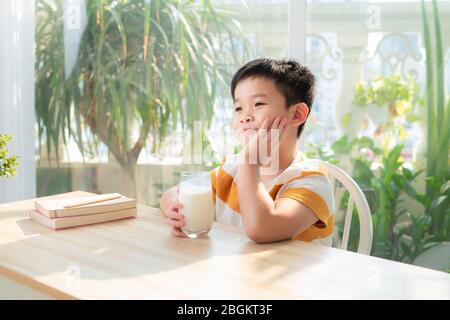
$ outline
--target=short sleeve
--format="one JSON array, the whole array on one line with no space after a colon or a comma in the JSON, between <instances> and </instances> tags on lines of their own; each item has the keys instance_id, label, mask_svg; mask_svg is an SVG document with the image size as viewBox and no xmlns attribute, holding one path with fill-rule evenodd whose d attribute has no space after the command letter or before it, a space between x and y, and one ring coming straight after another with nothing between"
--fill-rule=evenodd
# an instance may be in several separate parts
<instances>
[{"instance_id":1,"label":"short sleeve","mask_svg":"<svg viewBox=\"0 0 450 320\"><path fill-rule=\"evenodd\" d=\"M278 193L277 198L291 198L307 206L315 214L319 221L314 226L318 228L326 228L330 219L330 216L334 214L334 208L333 191L328 179L325 175L315 174L297 178L289 182L282 186Z\"/></svg>"},{"instance_id":2,"label":"short sleeve","mask_svg":"<svg viewBox=\"0 0 450 320\"><path fill-rule=\"evenodd\" d=\"M211 182L212 194L212 197L213 202L215 205L216 199L217 181L217 168L216 168L210 171Z\"/></svg>"},{"instance_id":3,"label":"short sleeve","mask_svg":"<svg viewBox=\"0 0 450 320\"><path fill-rule=\"evenodd\" d=\"M220 168L222 167L226 160L226 157L224 157L221 162L220 165L210 171L211 184L212 192L213 203L215 204L216 202L217 188L219 172Z\"/></svg>"}]
</instances>

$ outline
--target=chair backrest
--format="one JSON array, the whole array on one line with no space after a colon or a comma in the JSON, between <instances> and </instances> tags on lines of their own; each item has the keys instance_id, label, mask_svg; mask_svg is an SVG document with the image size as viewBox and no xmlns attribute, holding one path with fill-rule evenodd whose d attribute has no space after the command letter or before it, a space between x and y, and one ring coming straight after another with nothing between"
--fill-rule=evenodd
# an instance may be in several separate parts
<instances>
[{"instance_id":1,"label":"chair backrest","mask_svg":"<svg viewBox=\"0 0 450 320\"><path fill-rule=\"evenodd\" d=\"M336 196L336 181L340 182L345 189L349 192L349 198L346 212L344 220L344 228L340 246L341 249L347 250L350 229L354 205L356 205L359 217L360 225L360 230L358 248L357 252L360 253L369 255L371 251L373 236L373 229L370 209L367 201L362 191L356 182L343 170L329 163L320 160L320 166L328 174L330 181L335 193L335 214L339 207L340 197Z\"/></svg>"}]
</instances>

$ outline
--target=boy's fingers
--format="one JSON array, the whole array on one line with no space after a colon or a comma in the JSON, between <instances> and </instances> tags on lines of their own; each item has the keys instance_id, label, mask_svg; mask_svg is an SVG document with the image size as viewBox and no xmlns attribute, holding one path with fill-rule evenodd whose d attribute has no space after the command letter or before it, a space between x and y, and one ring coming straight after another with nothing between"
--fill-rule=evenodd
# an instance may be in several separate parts
<instances>
[{"instance_id":1,"label":"boy's fingers","mask_svg":"<svg viewBox=\"0 0 450 320\"><path fill-rule=\"evenodd\" d=\"M170 207L166 212L166 216L169 218L174 219L182 219L183 217L183 216L180 212L179 214L178 208L174 207Z\"/></svg>"},{"instance_id":2,"label":"boy's fingers","mask_svg":"<svg viewBox=\"0 0 450 320\"><path fill-rule=\"evenodd\" d=\"M269 127L270 121L270 117L266 117L262 124L261 129L266 129L266 131Z\"/></svg>"},{"instance_id":3,"label":"boy's fingers","mask_svg":"<svg viewBox=\"0 0 450 320\"><path fill-rule=\"evenodd\" d=\"M169 203L168 201L169 207L166 211L173 210L173 208L176 208L177 202L179 200L175 199L171 199Z\"/></svg>"},{"instance_id":4,"label":"boy's fingers","mask_svg":"<svg viewBox=\"0 0 450 320\"><path fill-rule=\"evenodd\" d=\"M281 117L276 117L272 124L271 129L279 129L280 121L281 121Z\"/></svg>"},{"instance_id":5,"label":"boy's fingers","mask_svg":"<svg viewBox=\"0 0 450 320\"><path fill-rule=\"evenodd\" d=\"M170 207L166 210L175 210L175 212L178 208L179 209L183 207L184 206L180 203L178 198L173 198L175 199L171 199L171 201L169 203Z\"/></svg>"},{"instance_id":6,"label":"boy's fingers","mask_svg":"<svg viewBox=\"0 0 450 320\"><path fill-rule=\"evenodd\" d=\"M287 126L287 119L285 118L284 117L280 124L280 135L286 130Z\"/></svg>"},{"instance_id":7,"label":"boy's fingers","mask_svg":"<svg viewBox=\"0 0 450 320\"><path fill-rule=\"evenodd\" d=\"M269 129L271 126L271 124L270 117L266 117L259 131L258 130L258 135L259 139L266 139L268 134ZM256 140L256 137L255 138Z\"/></svg>"},{"instance_id":8,"label":"boy's fingers","mask_svg":"<svg viewBox=\"0 0 450 320\"><path fill-rule=\"evenodd\" d=\"M281 135L281 128L282 130L281 124L282 118L280 117L276 117L271 127L271 131L274 130L278 130L278 136ZM271 133L272 136L276 133L272 132Z\"/></svg>"},{"instance_id":9,"label":"boy's fingers","mask_svg":"<svg viewBox=\"0 0 450 320\"><path fill-rule=\"evenodd\" d=\"M171 234L174 236L184 238L186 237L186 235L180 228L176 227L175 227L171 229Z\"/></svg>"},{"instance_id":10,"label":"boy's fingers","mask_svg":"<svg viewBox=\"0 0 450 320\"><path fill-rule=\"evenodd\" d=\"M169 219L171 218L167 219L167 222L169 226L176 227L183 227L185 224L183 220Z\"/></svg>"}]
</instances>

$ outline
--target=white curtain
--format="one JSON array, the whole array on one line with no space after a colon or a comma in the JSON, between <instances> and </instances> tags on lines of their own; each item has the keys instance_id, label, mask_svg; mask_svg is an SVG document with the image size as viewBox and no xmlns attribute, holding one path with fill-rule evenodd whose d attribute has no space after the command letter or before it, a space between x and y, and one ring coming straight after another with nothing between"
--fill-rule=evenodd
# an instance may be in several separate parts
<instances>
[{"instance_id":1,"label":"white curtain","mask_svg":"<svg viewBox=\"0 0 450 320\"><path fill-rule=\"evenodd\" d=\"M7 145L10 152L19 156L20 165L18 169L18 175L12 178L0 178L0 203L36 197L35 142L34 87L35 78L34 73L34 40L35 18L34 12L35 0L0 0L0 133L9 133L14 139Z\"/></svg>"}]
</instances>

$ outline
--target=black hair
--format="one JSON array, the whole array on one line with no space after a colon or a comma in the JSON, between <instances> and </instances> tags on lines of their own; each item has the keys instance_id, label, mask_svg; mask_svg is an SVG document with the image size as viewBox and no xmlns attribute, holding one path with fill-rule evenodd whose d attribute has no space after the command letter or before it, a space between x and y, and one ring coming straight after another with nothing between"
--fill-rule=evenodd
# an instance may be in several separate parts
<instances>
[{"instance_id":1,"label":"black hair","mask_svg":"<svg viewBox=\"0 0 450 320\"><path fill-rule=\"evenodd\" d=\"M234 102L235 98L235 91L237 84L245 79L252 77L262 77L274 80L276 86L281 92L285 98L287 108L295 104L303 102L307 105L310 112L311 110L315 94L315 77L311 71L305 66L292 59L278 58L260 58L247 63L238 70L234 75L231 82L231 94ZM297 138L301 135L305 122L298 127Z\"/></svg>"}]
</instances>

